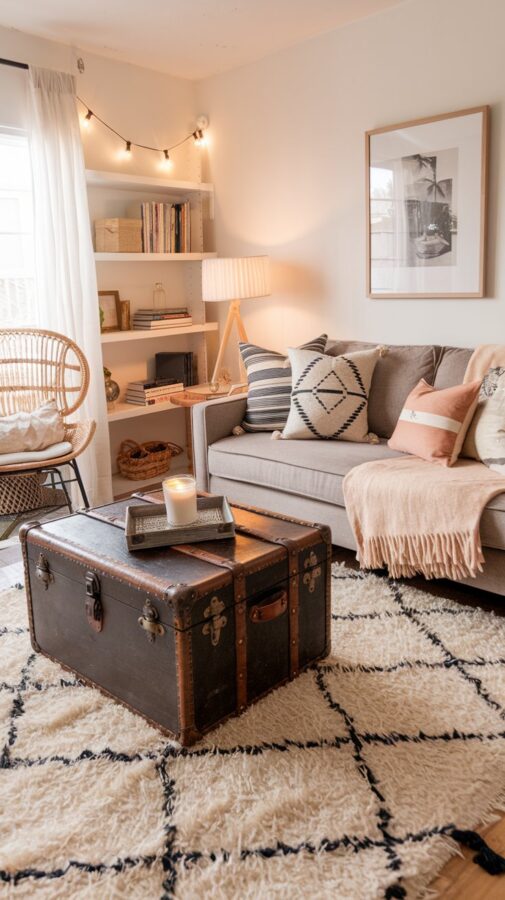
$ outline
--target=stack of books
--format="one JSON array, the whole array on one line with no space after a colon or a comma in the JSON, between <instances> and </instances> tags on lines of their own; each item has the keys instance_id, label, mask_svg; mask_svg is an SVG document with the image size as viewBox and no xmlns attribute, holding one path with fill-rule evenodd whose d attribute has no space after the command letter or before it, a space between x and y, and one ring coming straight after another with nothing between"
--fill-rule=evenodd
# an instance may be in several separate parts
<instances>
[{"instance_id":1,"label":"stack of books","mask_svg":"<svg viewBox=\"0 0 505 900\"><path fill-rule=\"evenodd\" d=\"M142 202L140 206L142 225L142 244L144 253L191 253L191 237L190 206L189 202L174 204L155 202Z\"/></svg>"},{"instance_id":2,"label":"stack of books","mask_svg":"<svg viewBox=\"0 0 505 900\"><path fill-rule=\"evenodd\" d=\"M164 380L151 380L131 382L128 385L125 397L126 402L144 406L149 406L164 403L170 400L171 395L183 390L184 386L181 382L177 383L174 378Z\"/></svg>"},{"instance_id":3,"label":"stack of books","mask_svg":"<svg viewBox=\"0 0 505 900\"><path fill-rule=\"evenodd\" d=\"M192 386L197 383L196 360L192 352L160 352L155 354L155 377L161 380L169 379L173 379L178 382L182 381L185 387Z\"/></svg>"},{"instance_id":4,"label":"stack of books","mask_svg":"<svg viewBox=\"0 0 505 900\"><path fill-rule=\"evenodd\" d=\"M192 325L192 317L188 312L188 308L171 308L157 309L153 308L139 309L134 313L132 321L132 326L134 330L152 330L157 329L161 330L175 327L188 326Z\"/></svg>"}]
</instances>

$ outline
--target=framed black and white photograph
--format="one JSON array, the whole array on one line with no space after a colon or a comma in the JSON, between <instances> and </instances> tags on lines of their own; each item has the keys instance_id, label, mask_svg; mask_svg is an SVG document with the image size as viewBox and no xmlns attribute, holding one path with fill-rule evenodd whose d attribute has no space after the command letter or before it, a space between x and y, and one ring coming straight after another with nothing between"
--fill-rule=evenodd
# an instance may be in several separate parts
<instances>
[{"instance_id":1,"label":"framed black and white photograph","mask_svg":"<svg viewBox=\"0 0 505 900\"><path fill-rule=\"evenodd\" d=\"M476 298L484 296L488 125L489 107L484 106L372 130L366 133L367 197L367 291L370 298Z\"/></svg>"},{"instance_id":2,"label":"framed black and white photograph","mask_svg":"<svg viewBox=\"0 0 505 900\"><path fill-rule=\"evenodd\" d=\"M99 299L100 321L100 328L102 333L116 331L120 331L121 321L121 308L119 292L114 290L110 291L98 291Z\"/></svg>"}]
</instances>

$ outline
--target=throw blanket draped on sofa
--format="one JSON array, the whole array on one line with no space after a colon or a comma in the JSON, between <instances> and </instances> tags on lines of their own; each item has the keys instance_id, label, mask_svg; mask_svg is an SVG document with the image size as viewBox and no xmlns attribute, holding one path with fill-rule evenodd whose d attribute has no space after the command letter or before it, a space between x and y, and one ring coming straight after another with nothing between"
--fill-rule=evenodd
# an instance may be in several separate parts
<instances>
[{"instance_id":1,"label":"throw blanket draped on sofa","mask_svg":"<svg viewBox=\"0 0 505 900\"><path fill-rule=\"evenodd\" d=\"M411 577L419 572L427 578L449 578L455 580L476 575L484 561L479 534L479 524L483 509L493 497L505 490L505 479L478 462L471 460L461 460L450 468L408 456L404 458L373 461L354 468L347 475L344 482L344 493L347 512L354 532L358 548L357 557L362 568L388 568L391 577Z\"/></svg>"},{"instance_id":2,"label":"throw blanket draped on sofa","mask_svg":"<svg viewBox=\"0 0 505 900\"><path fill-rule=\"evenodd\" d=\"M479 462L462 458L450 468L410 456L370 462L354 468L346 476L343 486L346 508L358 548L357 557L362 568L388 568L391 577L411 577L418 573L428 578L449 578L454 580L476 576L484 561L479 532L479 526L482 512L491 499L505 490L505 479ZM483 346L476 349L469 362L465 380L483 378L491 364L505 365L505 347Z\"/></svg>"}]
</instances>

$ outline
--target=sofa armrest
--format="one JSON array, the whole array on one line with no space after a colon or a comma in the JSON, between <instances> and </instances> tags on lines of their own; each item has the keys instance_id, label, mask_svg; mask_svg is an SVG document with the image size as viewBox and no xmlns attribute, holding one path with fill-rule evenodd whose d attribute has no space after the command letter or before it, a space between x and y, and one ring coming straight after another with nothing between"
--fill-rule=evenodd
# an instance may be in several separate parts
<instances>
[{"instance_id":1,"label":"sofa armrest","mask_svg":"<svg viewBox=\"0 0 505 900\"><path fill-rule=\"evenodd\" d=\"M191 407L193 456L194 469L198 490L208 491L209 483L208 458L208 447L216 441L232 434L233 427L241 424L245 414L247 401L246 396L240 395L199 403Z\"/></svg>"}]
</instances>

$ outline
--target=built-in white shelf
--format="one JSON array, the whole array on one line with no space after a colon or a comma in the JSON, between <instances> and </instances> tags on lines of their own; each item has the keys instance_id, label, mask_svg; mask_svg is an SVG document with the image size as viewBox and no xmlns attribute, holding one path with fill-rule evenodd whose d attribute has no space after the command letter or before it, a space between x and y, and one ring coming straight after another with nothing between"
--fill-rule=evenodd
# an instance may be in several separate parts
<instances>
[{"instance_id":1,"label":"built-in white shelf","mask_svg":"<svg viewBox=\"0 0 505 900\"><path fill-rule=\"evenodd\" d=\"M92 170L86 170L86 178L88 186L110 188L139 192L165 193L168 195L182 197L192 193L203 193L212 194L214 190L213 184L209 183L178 180L173 180L166 178L157 178L146 176L140 176L121 173Z\"/></svg>"},{"instance_id":2,"label":"built-in white shelf","mask_svg":"<svg viewBox=\"0 0 505 900\"><path fill-rule=\"evenodd\" d=\"M96 262L170 262L199 261L217 256L217 252L211 252L201 253L197 252L191 253L145 253L141 252L137 253L121 252L94 252Z\"/></svg>"},{"instance_id":3,"label":"built-in white shelf","mask_svg":"<svg viewBox=\"0 0 505 900\"><path fill-rule=\"evenodd\" d=\"M139 404L133 404L125 402L116 402L113 409L109 411L107 415L109 422L132 418L160 412L165 412L170 410L181 409L181 407L173 404L169 401L161 403L144 406Z\"/></svg>"},{"instance_id":4,"label":"built-in white shelf","mask_svg":"<svg viewBox=\"0 0 505 900\"><path fill-rule=\"evenodd\" d=\"M155 477L151 477L147 479L133 481L124 477L119 472L112 475L112 485L113 497L116 498L121 495L130 495L134 493L143 492L147 489L157 489L161 488L161 480L169 475L176 474L187 473L189 469L186 453L180 456L172 459L169 471L160 476Z\"/></svg>"},{"instance_id":5,"label":"built-in white shelf","mask_svg":"<svg viewBox=\"0 0 505 900\"><path fill-rule=\"evenodd\" d=\"M206 323L179 327L174 327L163 329L120 331L114 332L107 332L101 335L101 340L102 344L114 343L158 338L165 338L169 336L186 335L201 333L214 332L218 330L219 326L217 322Z\"/></svg>"}]
</instances>

